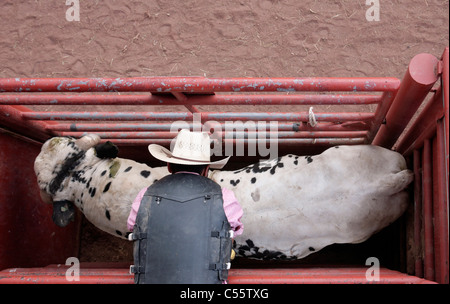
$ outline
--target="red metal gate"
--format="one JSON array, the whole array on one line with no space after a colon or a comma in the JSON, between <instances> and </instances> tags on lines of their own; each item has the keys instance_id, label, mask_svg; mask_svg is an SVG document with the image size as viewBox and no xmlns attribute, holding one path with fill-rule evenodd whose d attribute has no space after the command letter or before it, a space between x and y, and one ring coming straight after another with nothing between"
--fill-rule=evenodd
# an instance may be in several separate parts
<instances>
[{"instance_id":1,"label":"red metal gate","mask_svg":"<svg viewBox=\"0 0 450 304\"><path fill-rule=\"evenodd\" d=\"M186 123L189 128L209 128L209 123L215 122L222 132L223 142L232 144L243 143L248 145L255 141L254 132L267 131L261 140L268 144L275 136L281 151L300 150L304 153L317 152L334 145L373 144L396 149L407 157L412 156L415 174L414 201L414 237L411 255L415 262L414 275L442 283L448 283L448 95L448 47L440 59L428 54L419 54L412 59L402 81L395 78L240 78L171 77L43 79L16 78L0 79L0 152L12 159L15 152L4 148L18 141L30 144L37 143L27 157L36 155L40 143L53 136L81 136L88 133L95 133L123 148L146 147L150 142L168 145L175 135L173 122ZM4 195L12 185L1 179L0 207L2 219L7 225L0 226L0 243L11 244L8 225L15 224L8 218L11 196ZM28 257L25 252L11 258L14 252L0 254L0 269L12 267ZM251 131L227 129L226 122L264 122ZM0 169L8 179L20 173L3 163ZM277 122L276 133L271 129L269 122ZM40 262L51 264L52 260L43 258ZM424 108L415 116L424 99ZM53 248L49 251L61 252L61 248ZM129 152L134 159L138 158L138 154ZM29 172L20 178L30 179ZM65 237L58 231L58 238ZM36 244L37 248L48 245ZM276 109L268 112L267 107Z\"/></svg>"}]
</instances>

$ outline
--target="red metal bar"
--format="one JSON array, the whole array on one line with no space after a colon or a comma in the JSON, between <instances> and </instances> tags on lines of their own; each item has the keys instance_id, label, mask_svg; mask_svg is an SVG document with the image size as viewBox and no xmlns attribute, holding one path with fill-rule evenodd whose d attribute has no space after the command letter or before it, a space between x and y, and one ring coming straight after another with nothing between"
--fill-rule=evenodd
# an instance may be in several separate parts
<instances>
[{"instance_id":1,"label":"red metal bar","mask_svg":"<svg viewBox=\"0 0 450 304\"><path fill-rule=\"evenodd\" d=\"M384 268L380 269L380 281L367 281L366 274L367 269L362 267L353 267L349 268L339 267L335 268L308 268L286 269L238 269L230 273L229 283L232 284L318 284L383 284L404 284L412 283L416 284L425 283L434 283L429 281L424 280Z\"/></svg>"},{"instance_id":2,"label":"red metal bar","mask_svg":"<svg viewBox=\"0 0 450 304\"><path fill-rule=\"evenodd\" d=\"M364 105L380 103L382 98L378 95L291 95L190 95L182 100L168 96L147 94L145 95L78 95L42 94L38 95L24 94L0 94L0 105L187 105L273 105ZM178 92L173 92L173 94L183 94Z\"/></svg>"},{"instance_id":3,"label":"red metal bar","mask_svg":"<svg viewBox=\"0 0 450 304\"><path fill-rule=\"evenodd\" d=\"M441 241L439 231L440 224L441 226L439 212L440 214L440 208L438 192L438 188L439 178L437 164L438 166L438 158L437 139L435 136L432 141L432 163L433 193L433 231L434 253L434 263L435 281L439 282L439 279L441 275L441 271L442 267L441 262L441 253L439 249L441 246Z\"/></svg>"},{"instance_id":4,"label":"red metal bar","mask_svg":"<svg viewBox=\"0 0 450 304\"><path fill-rule=\"evenodd\" d=\"M41 112L23 113L22 117L29 120L59 120L92 121L161 121L192 120L193 118L192 113L182 112L59 112L49 111L47 112Z\"/></svg>"},{"instance_id":5,"label":"red metal bar","mask_svg":"<svg viewBox=\"0 0 450 304\"><path fill-rule=\"evenodd\" d=\"M215 78L193 77L138 77L134 78L16 78L0 78L0 92L131 92L180 92L193 93L216 92L283 92L306 91L393 91L397 90L399 83L398 78L279 78Z\"/></svg>"},{"instance_id":6,"label":"red metal bar","mask_svg":"<svg viewBox=\"0 0 450 304\"><path fill-rule=\"evenodd\" d=\"M439 135L441 139L445 140L444 149L444 161L445 165L444 176L445 177L444 184L440 185L441 189L445 189L445 201L443 204L443 208L447 218L443 220L447 225L446 231L447 235L445 241L447 242L446 249L445 275L446 275L445 281L448 285L449 281L449 247L448 243L449 239L448 233L449 215L449 210L448 212L450 198L449 197L449 191L448 187L449 183L449 135L449 91L450 80L449 73L449 47L446 47L442 57L443 67L442 77L442 81L441 85L443 89L443 100L445 112L444 123L443 131L442 127L438 125L438 132L444 135Z\"/></svg>"},{"instance_id":7,"label":"red metal bar","mask_svg":"<svg viewBox=\"0 0 450 304\"><path fill-rule=\"evenodd\" d=\"M433 203L432 164L431 145L430 140L426 139L424 144L422 160L423 176L422 180L423 184L423 207L424 213L423 217L424 221L424 278L428 280L434 280L435 275L434 254L433 227Z\"/></svg>"},{"instance_id":8,"label":"red metal bar","mask_svg":"<svg viewBox=\"0 0 450 304\"><path fill-rule=\"evenodd\" d=\"M413 162L414 178L414 248L413 252L414 256L414 263L415 275L421 278L425 275L423 273L422 240L422 210L423 212L422 203L422 180L421 167L420 150L414 150Z\"/></svg>"},{"instance_id":9,"label":"red metal bar","mask_svg":"<svg viewBox=\"0 0 450 304\"><path fill-rule=\"evenodd\" d=\"M27 108L23 106L4 106L0 105L0 127L3 126L13 129L13 130L29 137L40 141L44 141L49 137L49 133L46 129L47 124L43 122L37 121L26 121L21 114L31 112L31 109Z\"/></svg>"},{"instance_id":10,"label":"red metal bar","mask_svg":"<svg viewBox=\"0 0 450 304\"><path fill-rule=\"evenodd\" d=\"M102 123L60 123L58 122L48 127L47 126L48 130L57 131L85 132L118 131L163 131L178 130L178 128L188 128L193 131L193 123L186 122L180 123L147 123L143 122L139 123L112 123L108 124ZM291 130L292 128L292 124L290 124Z\"/></svg>"},{"instance_id":11,"label":"red metal bar","mask_svg":"<svg viewBox=\"0 0 450 304\"><path fill-rule=\"evenodd\" d=\"M445 147L446 145L445 153L447 173L446 176L447 176L446 183L448 186L449 182L448 176L449 174L448 170L449 166L449 151L450 153L449 146L449 115L450 117L449 110L449 90L450 92L449 85L450 80L449 73L449 47L446 47L442 56L443 69L441 78L442 82L441 85L443 89L443 101L445 112L445 136L446 142ZM449 199L447 193L447 200Z\"/></svg>"},{"instance_id":12,"label":"red metal bar","mask_svg":"<svg viewBox=\"0 0 450 304\"><path fill-rule=\"evenodd\" d=\"M370 130L368 134L368 141L370 144L373 140L385 118L388 111L396 95L396 92L384 92L382 96L381 95L381 100L375 112L375 116L371 124Z\"/></svg>"},{"instance_id":13,"label":"red metal bar","mask_svg":"<svg viewBox=\"0 0 450 304\"><path fill-rule=\"evenodd\" d=\"M120 121L160 121L193 120L193 114L185 112L58 112L51 111L47 112L41 112L23 113L21 117L31 120L82 120L93 121L97 120ZM203 112L201 115L202 121L292 121L309 121L308 113L302 112L281 113L279 112L225 112L221 113L213 112ZM374 113L364 113L315 113L316 121L338 122L357 121L365 121L374 119Z\"/></svg>"},{"instance_id":14,"label":"red metal bar","mask_svg":"<svg viewBox=\"0 0 450 304\"><path fill-rule=\"evenodd\" d=\"M286 146L325 146L348 145L356 145L365 143L365 138L308 138L293 138L289 139L283 138L282 139L272 140L268 139L264 140L246 139L226 139L222 141L223 145L249 144L274 144ZM123 146L130 146L147 145L152 143L159 144L165 146L169 146L171 142L171 139L111 139L110 141L118 145ZM102 138L101 142L105 142L106 140Z\"/></svg>"},{"instance_id":15,"label":"red metal bar","mask_svg":"<svg viewBox=\"0 0 450 304\"><path fill-rule=\"evenodd\" d=\"M438 123L437 127L436 142L436 155L434 161L434 167L436 179L435 185L437 189L434 193L435 197L434 202L436 211L434 216L435 220L435 251L437 252L436 259L437 264L436 277L437 282L444 284L449 284L449 245L448 222L448 200L447 198L448 184L446 184L446 176L445 144L445 132L444 121L441 119Z\"/></svg>"},{"instance_id":16,"label":"red metal bar","mask_svg":"<svg viewBox=\"0 0 450 304\"><path fill-rule=\"evenodd\" d=\"M386 124L382 124L378 132L373 141L373 144L388 148L392 147L424 99L427 95L434 84L438 80L437 69L438 59L433 55L422 53L414 57L411 61L394 100L386 116Z\"/></svg>"},{"instance_id":17,"label":"red metal bar","mask_svg":"<svg viewBox=\"0 0 450 304\"><path fill-rule=\"evenodd\" d=\"M434 136L437 122L440 119L444 116L444 109L442 103L442 90L438 89L435 94L431 98L404 136L396 144L395 150L401 154L408 155L415 149L422 146L424 139Z\"/></svg>"},{"instance_id":18,"label":"red metal bar","mask_svg":"<svg viewBox=\"0 0 450 304\"><path fill-rule=\"evenodd\" d=\"M192 113L200 113L200 112L197 107L188 102L188 99L186 95L182 92L172 92L171 94L181 103L185 106L187 110L188 110Z\"/></svg>"},{"instance_id":19,"label":"red metal bar","mask_svg":"<svg viewBox=\"0 0 450 304\"><path fill-rule=\"evenodd\" d=\"M367 268L363 267L344 267L322 268L311 267L311 268L266 269L230 269L229 274L229 284L277 284L281 283L288 284L397 284L431 284L436 283L385 268L380 268L380 277L379 281L368 281L366 277ZM90 269L80 268L80 281L67 281L65 274L68 266L54 267L33 268L23 269L19 268L7 269L0 271L0 283L9 284L110 284L134 284L134 276L129 274L128 269L104 269L100 268Z\"/></svg>"},{"instance_id":20,"label":"red metal bar","mask_svg":"<svg viewBox=\"0 0 450 304\"><path fill-rule=\"evenodd\" d=\"M61 123L55 122L55 123L46 127L47 130L56 131L86 132L111 131L167 131L174 130L178 131L178 128L188 128L193 131L193 124L188 122L178 123L127 123L113 123L109 124L101 123ZM361 131L368 130L368 124L362 122L334 123L319 123L314 127L313 127L306 123L290 123L280 122L276 125L279 131ZM265 130L270 130L270 124L265 124ZM221 129L225 131L225 125L221 123ZM261 130L260 129L257 123L256 126L257 130Z\"/></svg>"},{"instance_id":21,"label":"red metal bar","mask_svg":"<svg viewBox=\"0 0 450 304\"><path fill-rule=\"evenodd\" d=\"M361 138L365 137L367 132L363 131L347 132L294 132L284 131L274 132L266 131L263 137L268 138L344 138ZM121 139L144 139L148 138L153 139L173 139L177 134L177 132L99 132L95 133L103 139L110 139L114 138ZM238 139L249 138L260 138L263 134L260 132L256 132L252 131L248 132L236 131L235 132L227 131L220 134L223 138L234 138ZM57 135L62 136L82 137L88 134L87 132L62 132Z\"/></svg>"}]
</instances>

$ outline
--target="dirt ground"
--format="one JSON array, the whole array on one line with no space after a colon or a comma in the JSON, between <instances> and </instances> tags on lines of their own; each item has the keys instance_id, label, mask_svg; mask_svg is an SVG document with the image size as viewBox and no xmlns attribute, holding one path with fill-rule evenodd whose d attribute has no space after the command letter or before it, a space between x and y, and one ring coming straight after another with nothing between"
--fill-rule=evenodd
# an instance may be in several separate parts
<instances>
[{"instance_id":1,"label":"dirt ground","mask_svg":"<svg viewBox=\"0 0 450 304\"><path fill-rule=\"evenodd\" d=\"M449 2L444 0L380 1L379 21L366 21L366 11L372 7L362 0L319 1L315 0L299 1L294 0L280 1L259 0L245 1L232 0L220 1L191 0L183 1L156 1L100 0L80 1L80 21L66 21L66 12L70 7L65 4L65 0L42 0L24 1L2 0L0 4L0 77L117 77L150 76L262 77L325 76L385 76L402 77L409 61L416 53L427 52L439 57L448 42Z\"/></svg>"},{"instance_id":2,"label":"dirt ground","mask_svg":"<svg viewBox=\"0 0 450 304\"><path fill-rule=\"evenodd\" d=\"M344 0L328 1L228 0L222 1L192 0L180 1L80 0L80 21L67 21L66 10L73 8L63 0L1 0L0 5L0 77L110 77L165 76L246 77L309 77L319 76L340 77L389 76L402 78L409 62L414 55L425 52L439 57L449 42L449 0L379 0L367 5L365 0ZM132 261L130 244L98 232L92 225L86 223L83 227L81 254L82 261ZM379 21L368 21L365 14L379 1Z\"/></svg>"}]
</instances>

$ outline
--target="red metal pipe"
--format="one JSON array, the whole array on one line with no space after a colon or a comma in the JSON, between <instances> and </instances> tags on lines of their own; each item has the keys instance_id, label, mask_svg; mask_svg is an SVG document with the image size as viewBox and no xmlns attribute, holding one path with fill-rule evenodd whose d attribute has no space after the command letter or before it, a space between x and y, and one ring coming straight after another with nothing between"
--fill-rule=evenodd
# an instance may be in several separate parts
<instances>
[{"instance_id":1,"label":"red metal pipe","mask_svg":"<svg viewBox=\"0 0 450 304\"><path fill-rule=\"evenodd\" d=\"M374 118L371 124L370 130L368 134L368 142L371 143L379 130L381 125L383 122L386 116L386 114L391 106L394 99L396 95L396 92L384 92L382 96L381 95L381 100L376 109Z\"/></svg>"},{"instance_id":2,"label":"red metal pipe","mask_svg":"<svg viewBox=\"0 0 450 304\"><path fill-rule=\"evenodd\" d=\"M449 115L450 117L449 110L449 84L450 80L449 75L449 47L446 47L442 56L443 69L441 77L442 81L441 85L443 89L443 102L445 111L445 130L444 130L446 142L445 147L445 154L446 162L447 174L446 184L449 184L448 174L449 174L448 170L449 166L449 151L450 153L449 146ZM447 195L447 200L449 199Z\"/></svg>"},{"instance_id":3,"label":"red metal pipe","mask_svg":"<svg viewBox=\"0 0 450 304\"><path fill-rule=\"evenodd\" d=\"M367 268L361 267L347 267L319 268L309 267L307 268L267 269L230 269L229 274L229 284L277 284L281 283L288 284L356 284L376 283L374 284L429 284L434 282L425 280L396 271L385 268L380 268L380 281L368 281L366 277ZM8 284L99 284L133 284L134 277L128 273L128 269L85 269L81 267L79 281L67 281L65 275L66 267L56 268L44 268L26 269L17 268L0 271L0 282ZM230 292L226 295L231 297L233 294Z\"/></svg>"},{"instance_id":4,"label":"red metal pipe","mask_svg":"<svg viewBox=\"0 0 450 304\"><path fill-rule=\"evenodd\" d=\"M435 251L437 252L436 259L437 265L436 278L437 282L444 284L449 284L449 245L448 222L448 184L446 184L446 175L447 171L445 165L446 165L445 154L445 131L444 122L442 118L438 123L436 137L436 156L434 160L435 168L436 181L435 185L437 189L434 193L435 197L435 208L436 212L434 217L435 219Z\"/></svg>"},{"instance_id":5,"label":"red metal pipe","mask_svg":"<svg viewBox=\"0 0 450 304\"><path fill-rule=\"evenodd\" d=\"M426 105L404 136L396 144L395 150L401 154L408 155L415 149L421 146L425 138L429 138L435 134L436 122L444 116L444 109L442 103L442 90L439 88Z\"/></svg>"},{"instance_id":6,"label":"red metal pipe","mask_svg":"<svg viewBox=\"0 0 450 304\"><path fill-rule=\"evenodd\" d=\"M265 140L241 139L225 139L221 142L225 145L248 144L276 144L282 146L325 146L348 145L356 145L365 143L365 138L312 138L308 139L298 138L293 138L289 139L283 138L275 140ZM169 146L171 142L171 139L111 139L110 141L118 145L123 146L131 146L146 145L154 143L159 144L165 146ZM106 139L102 139L101 142L106 142Z\"/></svg>"},{"instance_id":7,"label":"red metal pipe","mask_svg":"<svg viewBox=\"0 0 450 304\"><path fill-rule=\"evenodd\" d=\"M382 98L378 95L273 95L190 95L182 100L169 96L144 94L146 95L91 95L79 94L75 95L45 94L34 95L28 94L0 94L0 105L187 105L288 105L364 105L381 103ZM178 92L173 92L173 94L183 94Z\"/></svg>"},{"instance_id":8,"label":"red metal pipe","mask_svg":"<svg viewBox=\"0 0 450 304\"><path fill-rule=\"evenodd\" d=\"M446 192L445 197L444 209L447 217L446 221L443 222L447 224L446 234L447 232L446 243L446 256L445 273L446 277L445 281L448 285L449 281L449 243L448 229L449 219L449 210L448 212L450 198L449 197L449 191L448 186L450 181L449 178L449 155L450 151L449 146L449 124L450 126L449 119L449 90L450 81L449 72L449 47L446 47L444 53L442 57L443 66L442 81L441 85L443 88L443 95L444 111L445 115L444 119L445 123L443 131L439 130L440 126L438 126L438 130L443 133L443 138L445 142L444 148L445 178L443 186Z\"/></svg>"},{"instance_id":9,"label":"red metal pipe","mask_svg":"<svg viewBox=\"0 0 450 304\"><path fill-rule=\"evenodd\" d=\"M432 165L431 144L428 138L424 143L422 160L423 176L422 180L423 184L423 188L424 232L424 278L428 280L434 280L435 276L434 253L433 228L433 202Z\"/></svg>"},{"instance_id":10,"label":"red metal pipe","mask_svg":"<svg viewBox=\"0 0 450 304\"><path fill-rule=\"evenodd\" d=\"M177 122L171 123L112 123L60 123L58 122L48 127L49 130L56 131L86 132L111 131L163 131L178 130L178 128L188 128L193 131L193 123L184 122L180 124L176 123ZM292 130L292 123L291 128Z\"/></svg>"},{"instance_id":11,"label":"red metal pipe","mask_svg":"<svg viewBox=\"0 0 450 304\"><path fill-rule=\"evenodd\" d=\"M422 242L422 210L423 212L422 203L422 180L421 167L420 150L414 150L413 160L414 180L414 247L413 247L415 275L419 277L423 278L424 274L423 273Z\"/></svg>"},{"instance_id":12,"label":"red metal pipe","mask_svg":"<svg viewBox=\"0 0 450 304\"><path fill-rule=\"evenodd\" d=\"M296 132L282 131L276 132L264 131L264 133L251 131L250 132L234 131L226 131L219 134L224 138L230 139L234 138L238 139L249 138L258 138L264 135L265 138L280 138L278 139L287 138L364 138L368 132L363 131L347 132ZM171 139L175 137L178 132L96 132L102 139L110 139L114 138L119 139ZM89 132L62 132L57 135L60 136L64 136L81 137L87 135Z\"/></svg>"},{"instance_id":13,"label":"red metal pipe","mask_svg":"<svg viewBox=\"0 0 450 304\"><path fill-rule=\"evenodd\" d=\"M397 78L281 78L215 78L193 77L138 77L134 78L18 78L0 78L0 92L131 92L155 92L160 93L169 92L203 93L208 92L282 92L305 91L394 91L398 89L399 82Z\"/></svg>"},{"instance_id":14,"label":"red metal pipe","mask_svg":"<svg viewBox=\"0 0 450 304\"><path fill-rule=\"evenodd\" d=\"M192 120L193 118L192 113L182 112L60 112L48 111L46 112L41 112L23 113L21 117L31 120L56 120L95 121L99 120L106 121L161 121Z\"/></svg>"},{"instance_id":15,"label":"red metal pipe","mask_svg":"<svg viewBox=\"0 0 450 304\"><path fill-rule=\"evenodd\" d=\"M88 120L133 121L158 121L193 120L193 114L184 112L59 112L50 111L46 112L41 112L23 113L23 118L33 120ZM279 112L225 112L221 113L215 112L203 112L201 115L202 121L292 121L309 121L308 113L302 112L281 113ZM340 123L350 121L366 121L374 119L374 113L362 113L315 113L316 121L338 122Z\"/></svg>"},{"instance_id":16,"label":"red metal pipe","mask_svg":"<svg viewBox=\"0 0 450 304\"><path fill-rule=\"evenodd\" d=\"M438 178L439 178L437 165L438 161L437 139L435 136L432 141L432 160L433 196L433 230L434 252L434 263L435 281L439 282L439 279L441 275L441 271L442 267L441 262L441 253L439 249L441 246L441 241L439 233L440 219L439 212L440 214L440 208L438 192Z\"/></svg>"},{"instance_id":17,"label":"red metal pipe","mask_svg":"<svg viewBox=\"0 0 450 304\"><path fill-rule=\"evenodd\" d=\"M411 61L394 100L386 116L386 124L381 125L379 130L373 141L373 144L388 148L392 147L428 93L438 79L437 70L438 59L432 55L423 53L415 56Z\"/></svg>"},{"instance_id":18,"label":"red metal pipe","mask_svg":"<svg viewBox=\"0 0 450 304\"><path fill-rule=\"evenodd\" d=\"M174 130L178 131L179 128L188 128L193 131L193 124L188 122L178 123L114 123L61 123L55 122L54 124L47 126L47 130L54 131L88 132L109 131L167 131ZM361 131L368 130L368 124L361 122L350 122L341 124L337 123L319 123L314 127L313 127L306 123L290 123L280 122L276 124L279 131ZM270 124L265 124L265 130L270 130ZM225 124L221 123L221 129L225 131ZM257 130L260 129L257 123L256 125ZM207 126L204 130L209 130Z\"/></svg>"},{"instance_id":19,"label":"red metal pipe","mask_svg":"<svg viewBox=\"0 0 450 304\"><path fill-rule=\"evenodd\" d=\"M51 132L50 134L46 129L47 124L43 122L37 121L28 121L22 118L22 113L30 112L31 110L23 106L4 106L0 105L0 126L4 126L31 138L39 141L43 141L50 137Z\"/></svg>"}]
</instances>

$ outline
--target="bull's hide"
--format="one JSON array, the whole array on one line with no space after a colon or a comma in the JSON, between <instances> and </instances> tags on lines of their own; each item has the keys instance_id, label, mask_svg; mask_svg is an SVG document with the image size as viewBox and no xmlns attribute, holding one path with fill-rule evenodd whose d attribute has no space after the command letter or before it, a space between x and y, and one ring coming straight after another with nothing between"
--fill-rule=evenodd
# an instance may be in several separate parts
<instances>
[{"instance_id":1,"label":"bull's hide","mask_svg":"<svg viewBox=\"0 0 450 304\"><path fill-rule=\"evenodd\" d=\"M362 145L358 146L335 146L318 155L310 156L287 155L270 161L257 163L235 171L213 171L209 176L223 187L233 190L245 212L243 217L244 233L235 238L237 255L266 259L281 259L302 258L333 243L359 243L394 221L405 211L408 201L407 194L404 190L413 178L412 172L407 170L404 158L398 153L377 146ZM134 199L139 191L169 173L165 167L152 168L128 159L117 158L117 148L110 143L98 145L100 138L94 134L79 139L56 137L47 141L35 161L35 170L43 200L54 204L54 221L61 226L66 225L73 217L72 203L80 209L89 221L99 228L115 236L126 238L128 232L126 222Z\"/></svg>"}]
</instances>

